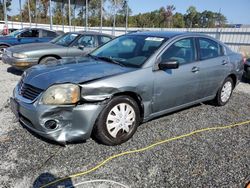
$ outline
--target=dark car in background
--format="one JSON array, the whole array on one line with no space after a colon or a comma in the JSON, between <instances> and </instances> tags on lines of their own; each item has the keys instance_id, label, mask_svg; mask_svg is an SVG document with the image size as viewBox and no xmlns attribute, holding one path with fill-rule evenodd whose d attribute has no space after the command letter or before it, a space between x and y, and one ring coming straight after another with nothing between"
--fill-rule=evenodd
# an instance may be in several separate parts
<instances>
[{"instance_id":1,"label":"dark car in background","mask_svg":"<svg viewBox=\"0 0 250 188\"><path fill-rule=\"evenodd\" d=\"M244 64L244 72L243 76L247 79L250 79L250 58L246 59L246 60Z\"/></svg>"},{"instance_id":2,"label":"dark car in background","mask_svg":"<svg viewBox=\"0 0 250 188\"><path fill-rule=\"evenodd\" d=\"M14 67L18 69L24 69L33 65L40 64L46 64L50 61L65 58L70 58L79 56L83 56L90 52L99 46L111 40L113 36L101 33L95 32L70 32L56 38L51 41L47 43L40 43L20 45L11 47L6 49L4 53L2 58L3 62L9 64Z\"/></svg>"},{"instance_id":3,"label":"dark car in background","mask_svg":"<svg viewBox=\"0 0 250 188\"><path fill-rule=\"evenodd\" d=\"M0 59L2 56L2 54L5 48L7 48L11 46L17 45L30 43L47 42L58 36L57 32L49 30L38 28L27 28L23 29L17 30L13 32L6 36L0 36Z\"/></svg>"},{"instance_id":4,"label":"dark car in background","mask_svg":"<svg viewBox=\"0 0 250 188\"><path fill-rule=\"evenodd\" d=\"M229 100L234 89L241 79L243 72L243 56L233 52L227 46L213 38L205 35L193 33L151 32L138 32L121 36L105 44L86 56L79 59L45 65L34 66L25 71L20 81L14 90L11 100L11 108L23 124L30 129L40 135L63 144L73 141L88 139L91 135L99 141L108 145L115 145L123 143L132 137L140 123L186 107L206 101L212 100L219 106L225 105Z\"/></svg>"}]
</instances>

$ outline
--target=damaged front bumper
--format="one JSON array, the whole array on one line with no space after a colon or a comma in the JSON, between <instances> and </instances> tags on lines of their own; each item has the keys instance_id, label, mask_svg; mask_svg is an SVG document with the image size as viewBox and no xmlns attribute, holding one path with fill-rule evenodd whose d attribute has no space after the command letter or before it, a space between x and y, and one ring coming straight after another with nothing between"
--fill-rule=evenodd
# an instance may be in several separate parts
<instances>
[{"instance_id":1,"label":"damaged front bumper","mask_svg":"<svg viewBox=\"0 0 250 188\"><path fill-rule=\"evenodd\" d=\"M47 105L39 104L41 93L35 101L29 101L21 96L18 92L18 87L14 88L13 96L11 102L12 111L17 115L19 120L23 124L29 129L41 136L65 145L68 142L85 140L90 138L93 127L98 116L101 111L104 107L104 104L100 103L87 103L79 105Z\"/></svg>"}]
</instances>

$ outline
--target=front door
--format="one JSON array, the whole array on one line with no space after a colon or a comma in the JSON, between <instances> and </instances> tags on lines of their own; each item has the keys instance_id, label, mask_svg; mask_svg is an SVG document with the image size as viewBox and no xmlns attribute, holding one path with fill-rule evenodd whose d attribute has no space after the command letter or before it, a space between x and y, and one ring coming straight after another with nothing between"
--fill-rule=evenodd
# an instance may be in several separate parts
<instances>
[{"instance_id":1,"label":"front door","mask_svg":"<svg viewBox=\"0 0 250 188\"><path fill-rule=\"evenodd\" d=\"M160 70L154 72L154 82L153 105L152 103L154 113L160 112L171 108L183 105L189 103L198 99L197 95L199 82L198 76L199 72L199 62L196 61L197 57L195 47L195 42L194 38L184 38L172 44L161 56L161 62L175 61L179 61L179 68L176 69Z\"/></svg>"}]
</instances>

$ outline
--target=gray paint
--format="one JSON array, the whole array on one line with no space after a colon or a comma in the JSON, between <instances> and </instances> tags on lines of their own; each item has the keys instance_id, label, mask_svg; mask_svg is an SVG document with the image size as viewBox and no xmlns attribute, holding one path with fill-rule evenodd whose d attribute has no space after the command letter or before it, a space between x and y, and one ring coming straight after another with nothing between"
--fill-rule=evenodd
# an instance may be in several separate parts
<instances>
[{"instance_id":1,"label":"gray paint","mask_svg":"<svg viewBox=\"0 0 250 188\"><path fill-rule=\"evenodd\" d=\"M12 56L11 57L4 53L2 58L3 62L11 65L17 68L21 68L19 67L14 65L20 62L26 62L30 63L28 67L38 64L40 60L44 57L51 56L59 58L59 59L64 58L70 58L75 57L84 56L92 51L97 47L99 46L98 40L97 36L106 36L112 38L112 36L98 33L96 32L84 32L80 31L78 32L73 32L71 33L81 34L81 36L79 36L67 47L66 47L48 42L49 43L36 43L19 45L11 47L10 46L7 50L13 53L18 53L27 55L29 57L20 59ZM76 46L74 46L75 41L84 35L93 35L95 38L96 44L95 42L94 47L86 47L82 50L80 49ZM27 68L27 66L26 66L22 68Z\"/></svg>"},{"instance_id":2,"label":"gray paint","mask_svg":"<svg viewBox=\"0 0 250 188\"><path fill-rule=\"evenodd\" d=\"M232 52L225 45L224 47L227 55L204 61L198 61L182 65L177 69L163 71L158 68L159 57L172 43L182 38L189 37L205 36L196 34L174 33L140 33L144 35L171 37L155 54L151 56L141 68L133 68L121 67L117 65L91 59L87 57L81 60L62 62L56 65L44 66L36 66L28 70L24 78L24 82L44 90L54 84L71 82L78 84L81 88L81 103L75 106L70 105L64 106L53 106L43 105L39 103L42 94L33 102L24 102L23 98L18 94L18 85L14 93L14 97L20 105L20 113L30 120L33 125L23 122L34 131L43 136L64 144L69 141L89 138L97 117L108 101L115 95L129 92L135 94L140 102L143 110L142 121L144 122L156 117L194 104L213 99L216 95L217 90L221 85L225 78L232 74L237 78L237 84L243 73L243 65L241 55ZM46 130L43 125L45 121L52 118L60 122L61 128L55 131ZM200 71L195 73L191 71L194 66L199 67ZM229 64L223 65L224 59Z\"/></svg>"}]
</instances>

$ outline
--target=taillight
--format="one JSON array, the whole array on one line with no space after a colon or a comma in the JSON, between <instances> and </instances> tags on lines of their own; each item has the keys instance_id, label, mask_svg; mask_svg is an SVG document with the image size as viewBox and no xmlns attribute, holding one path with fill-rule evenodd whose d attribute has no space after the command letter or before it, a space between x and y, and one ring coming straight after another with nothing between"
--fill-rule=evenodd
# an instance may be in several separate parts
<instances>
[{"instance_id":1,"label":"taillight","mask_svg":"<svg viewBox=\"0 0 250 188\"><path fill-rule=\"evenodd\" d=\"M244 65L247 61L246 57L243 57L243 63Z\"/></svg>"}]
</instances>

